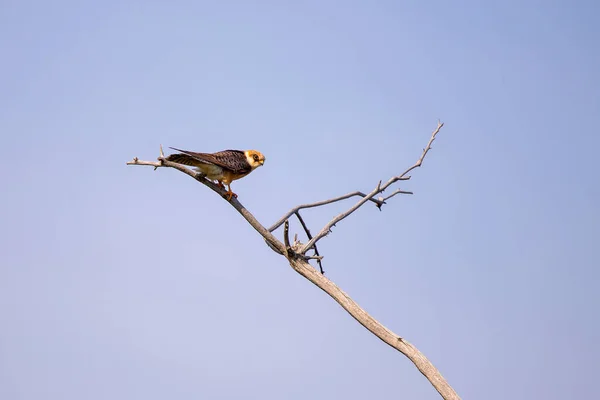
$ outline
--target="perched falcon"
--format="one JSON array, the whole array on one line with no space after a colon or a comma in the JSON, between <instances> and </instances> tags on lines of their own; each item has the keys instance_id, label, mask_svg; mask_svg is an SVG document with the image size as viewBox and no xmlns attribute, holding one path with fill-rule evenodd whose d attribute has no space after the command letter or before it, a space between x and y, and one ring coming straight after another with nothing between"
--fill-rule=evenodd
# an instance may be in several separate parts
<instances>
[{"instance_id":1,"label":"perched falcon","mask_svg":"<svg viewBox=\"0 0 600 400\"><path fill-rule=\"evenodd\" d=\"M226 150L214 153L198 153L174 148L170 148L183 154L170 154L165 160L177 163L196 167L198 171L206 175L209 179L218 181L220 187L224 188L225 183L228 188L227 195L229 201L233 196L238 197L232 191L230 185L232 181L239 179L247 175L255 169L263 165L266 159L263 154L255 150L248 150L244 151L236 150Z\"/></svg>"}]
</instances>

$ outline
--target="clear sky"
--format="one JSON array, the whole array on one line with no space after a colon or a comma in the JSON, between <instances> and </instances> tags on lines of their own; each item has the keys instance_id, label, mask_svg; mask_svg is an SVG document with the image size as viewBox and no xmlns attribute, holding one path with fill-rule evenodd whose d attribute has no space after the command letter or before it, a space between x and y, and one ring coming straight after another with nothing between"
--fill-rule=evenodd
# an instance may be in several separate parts
<instances>
[{"instance_id":1,"label":"clear sky","mask_svg":"<svg viewBox=\"0 0 600 400\"><path fill-rule=\"evenodd\" d=\"M293 206L358 190L366 191L415 162L439 118L446 123L423 167L399 187L416 195L397 197L381 212L371 205L341 223L320 243L327 275L384 324L414 344L434 363L464 399L558 399L595 397L599 357L600 199L598 164L600 101L599 3L591 1L211 1L5 1L0 1L0 132L3 148L0 207L0 398L9 400L66 399L354 399L377 398L437 399L437 393L408 360L371 335L322 292L294 272L228 204L211 191L175 170L125 166L132 157L155 160L160 144L198 151L257 148L268 157L264 166L233 186L241 201L267 226ZM304 213L314 232L353 202Z\"/></svg>"}]
</instances>

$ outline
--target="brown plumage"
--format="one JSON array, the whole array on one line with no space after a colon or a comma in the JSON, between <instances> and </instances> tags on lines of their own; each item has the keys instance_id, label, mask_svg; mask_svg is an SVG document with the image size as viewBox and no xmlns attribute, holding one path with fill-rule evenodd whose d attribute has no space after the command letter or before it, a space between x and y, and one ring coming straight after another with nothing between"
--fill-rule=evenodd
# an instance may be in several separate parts
<instances>
[{"instance_id":1,"label":"brown plumage","mask_svg":"<svg viewBox=\"0 0 600 400\"><path fill-rule=\"evenodd\" d=\"M239 179L247 175L255 169L263 165L266 159L263 154L255 150L226 150L214 153L200 153L177 149L171 147L172 149L180 152L182 154L174 154L167 156L165 160L185 165L194 166L200 172L206 175L208 179L216 180L223 189L225 184L228 188L227 195L229 201L233 196L238 197L232 191L230 185L232 181Z\"/></svg>"}]
</instances>

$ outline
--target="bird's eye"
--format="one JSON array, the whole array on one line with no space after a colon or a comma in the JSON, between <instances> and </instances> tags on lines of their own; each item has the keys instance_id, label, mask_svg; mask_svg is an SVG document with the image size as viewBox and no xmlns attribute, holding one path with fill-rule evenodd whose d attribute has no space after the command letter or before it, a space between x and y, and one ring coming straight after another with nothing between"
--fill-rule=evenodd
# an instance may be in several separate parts
<instances>
[{"instance_id":1,"label":"bird's eye","mask_svg":"<svg viewBox=\"0 0 600 400\"><path fill-rule=\"evenodd\" d=\"M258 161L259 159L258 155L254 155L253 157L254 161Z\"/></svg>"}]
</instances>

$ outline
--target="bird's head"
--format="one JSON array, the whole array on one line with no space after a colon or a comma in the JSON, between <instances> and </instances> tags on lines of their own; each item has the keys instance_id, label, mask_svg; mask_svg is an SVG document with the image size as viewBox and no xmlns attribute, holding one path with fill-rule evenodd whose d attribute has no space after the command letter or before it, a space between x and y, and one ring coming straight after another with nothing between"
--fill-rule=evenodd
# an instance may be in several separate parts
<instances>
[{"instance_id":1,"label":"bird's head","mask_svg":"<svg viewBox=\"0 0 600 400\"><path fill-rule=\"evenodd\" d=\"M264 155L258 151L254 150L248 150L244 152L246 158L252 169L254 169L258 167L263 165L266 159Z\"/></svg>"}]
</instances>

